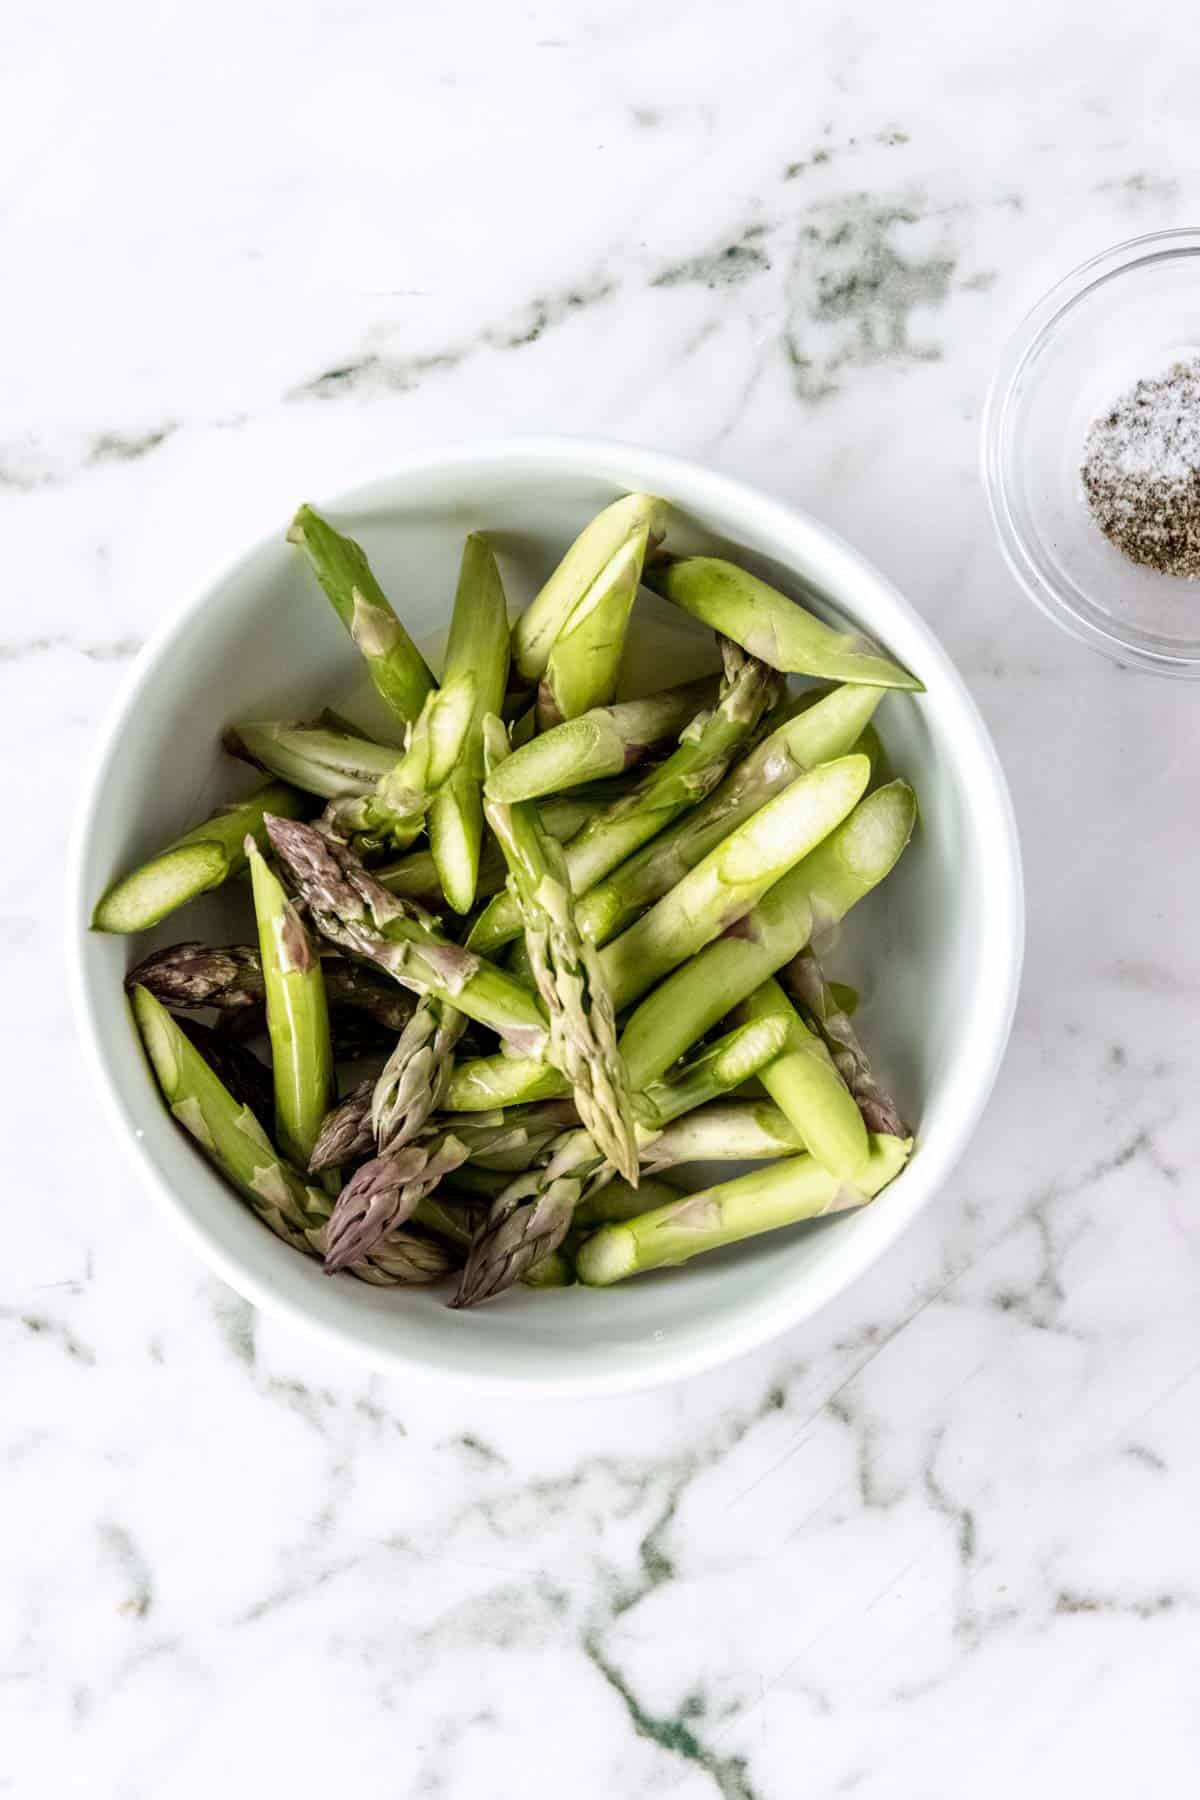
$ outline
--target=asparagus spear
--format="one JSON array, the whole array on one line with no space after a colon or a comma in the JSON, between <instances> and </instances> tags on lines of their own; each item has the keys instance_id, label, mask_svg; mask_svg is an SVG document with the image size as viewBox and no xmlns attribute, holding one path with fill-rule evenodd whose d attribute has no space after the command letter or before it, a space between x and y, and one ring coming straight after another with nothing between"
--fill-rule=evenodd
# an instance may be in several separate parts
<instances>
[{"instance_id":1,"label":"asparagus spear","mask_svg":"<svg viewBox=\"0 0 1200 1800\"><path fill-rule=\"evenodd\" d=\"M443 689L469 682L473 706L462 746L436 792L429 813L430 844L445 896L454 911L465 913L474 905L482 844L483 718L501 709L509 668L509 636L505 596L494 556L485 538L475 533L467 537L452 617L443 677Z\"/></svg>"},{"instance_id":2,"label":"asparagus spear","mask_svg":"<svg viewBox=\"0 0 1200 1800\"><path fill-rule=\"evenodd\" d=\"M809 1156L794 1157L691 1195L683 1196L634 1219L605 1225L581 1245L575 1262L579 1279L589 1285L608 1285L642 1271L680 1264L702 1253L804 1220L863 1205L900 1173L911 1145L890 1135L872 1139L870 1154L854 1185L843 1183Z\"/></svg>"},{"instance_id":3,"label":"asparagus spear","mask_svg":"<svg viewBox=\"0 0 1200 1800\"><path fill-rule=\"evenodd\" d=\"M913 791L900 780L869 794L832 834L770 890L751 912L651 993L638 1007L624 1028L622 1044L634 1086L639 1088L665 1070L734 1006L806 945L816 924L835 923L890 872L909 840L917 814Z\"/></svg>"},{"instance_id":4,"label":"asparagus spear","mask_svg":"<svg viewBox=\"0 0 1200 1800\"><path fill-rule=\"evenodd\" d=\"M844 994L838 991L838 985L829 982L811 948L806 948L779 972L782 985L820 1033L841 1076L854 1097L869 1132L905 1137L910 1135L892 1098L878 1083L849 1016Z\"/></svg>"},{"instance_id":5,"label":"asparagus spear","mask_svg":"<svg viewBox=\"0 0 1200 1800\"><path fill-rule=\"evenodd\" d=\"M230 754L259 767L305 791L329 799L367 795L395 765L397 752L391 748L329 725L280 721L245 723L228 727L222 735L223 746Z\"/></svg>"},{"instance_id":6,"label":"asparagus spear","mask_svg":"<svg viewBox=\"0 0 1200 1800\"><path fill-rule=\"evenodd\" d=\"M923 684L895 663L878 653L861 634L835 631L786 596L738 566L718 558L695 556L661 562L646 573L647 584L680 608L743 645L751 653L781 670L835 680L923 691Z\"/></svg>"},{"instance_id":7,"label":"asparagus spear","mask_svg":"<svg viewBox=\"0 0 1200 1800\"><path fill-rule=\"evenodd\" d=\"M773 978L769 978L735 1009L734 1017L746 1022L773 1016L787 1023L787 1039L783 1052L759 1073L760 1082L801 1136L803 1145L818 1163L842 1180L853 1182L869 1154L867 1130L856 1103L822 1040L803 1023L785 992Z\"/></svg>"},{"instance_id":8,"label":"asparagus spear","mask_svg":"<svg viewBox=\"0 0 1200 1800\"><path fill-rule=\"evenodd\" d=\"M301 817L310 809L306 797L284 783L269 783L245 800L218 810L211 818L161 849L155 856L113 884L96 907L92 922L93 929L125 934L150 928L183 903L217 886L245 868L244 842L248 834L262 843L264 814L271 813L287 819Z\"/></svg>"},{"instance_id":9,"label":"asparagus spear","mask_svg":"<svg viewBox=\"0 0 1200 1800\"><path fill-rule=\"evenodd\" d=\"M405 722L415 720L428 693L435 687L434 678L372 574L365 553L355 541L341 534L307 505L299 509L288 532L288 540L302 548L334 608L366 662L376 689L394 713Z\"/></svg>"},{"instance_id":10,"label":"asparagus spear","mask_svg":"<svg viewBox=\"0 0 1200 1800\"><path fill-rule=\"evenodd\" d=\"M640 1004L627 1022L621 1042L635 1091L665 1071L733 1007L805 946L816 922L834 922L889 873L908 842L917 814L912 789L898 780L868 796L822 845L773 887L754 910L669 977ZM564 1090L543 1060L491 1057L458 1065L446 1093L446 1105L463 1112L551 1097Z\"/></svg>"},{"instance_id":11,"label":"asparagus spear","mask_svg":"<svg viewBox=\"0 0 1200 1800\"><path fill-rule=\"evenodd\" d=\"M604 582L606 570L634 533L646 532L656 543L662 535L664 512L661 502L650 496L632 493L608 506L586 526L512 630L513 657L519 674L526 682L539 682L546 671L552 649L571 618L595 584Z\"/></svg>"},{"instance_id":12,"label":"asparagus spear","mask_svg":"<svg viewBox=\"0 0 1200 1800\"><path fill-rule=\"evenodd\" d=\"M722 645L727 672L716 709L699 712L687 727L675 752L641 781L633 791L596 814L568 844L565 862L572 894L580 897L666 825L715 788L738 749L747 741L777 691L776 680L764 664L745 658L737 646ZM504 894L494 899L472 929L470 945L488 954L520 930L520 911L513 894Z\"/></svg>"},{"instance_id":13,"label":"asparagus spear","mask_svg":"<svg viewBox=\"0 0 1200 1800\"><path fill-rule=\"evenodd\" d=\"M537 715L539 727L545 731L594 707L607 705L613 697L631 609L635 600L649 537L649 525L643 524L632 531L568 617L554 641L538 690Z\"/></svg>"},{"instance_id":14,"label":"asparagus spear","mask_svg":"<svg viewBox=\"0 0 1200 1800\"><path fill-rule=\"evenodd\" d=\"M579 1228L592 1229L602 1224L624 1221L645 1212L670 1203L680 1197L679 1190L666 1181L643 1174L638 1188L633 1188L619 1176L594 1190L575 1207L572 1222L572 1237Z\"/></svg>"},{"instance_id":15,"label":"asparagus spear","mask_svg":"<svg viewBox=\"0 0 1200 1800\"><path fill-rule=\"evenodd\" d=\"M534 738L515 751L487 783L489 795L500 801L515 802L539 797L600 778L617 775L643 761L655 747L673 742L701 707L711 705L718 687L714 677L705 677L637 699L593 709Z\"/></svg>"},{"instance_id":16,"label":"asparagus spear","mask_svg":"<svg viewBox=\"0 0 1200 1800\"><path fill-rule=\"evenodd\" d=\"M360 1083L341 1101L326 1113L309 1157L308 1168L310 1173L317 1173L332 1168L357 1162L375 1151L375 1137L371 1114L371 1104L375 1086L375 1079L368 1078Z\"/></svg>"},{"instance_id":17,"label":"asparagus spear","mask_svg":"<svg viewBox=\"0 0 1200 1800\"><path fill-rule=\"evenodd\" d=\"M493 1202L487 1221L473 1242L452 1306L466 1307L497 1295L559 1247L571 1226L575 1207L592 1186L603 1183L609 1166L586 1131L569 1131L550 1146L543 1166L513 1180ZM766 1019L734 1031L701 1056L675 1082L658 1084L647 1098L648 1121L638 1128L639 1155L653 1148L664 1124L743 1082L779 1052L787 1033L778 1019Z\"/></svg>"},{"instance_id":18,"label":"asparagus spear","mask_svg":"<svg viewBox=\"0 0 1200 1800\"><path fill-rule=\"evenodd\" d=\"M419 1201L433 1193L444 1177L466 1160L466 1146L452 1134L440 1134L420 1143L412 1143L386 1151L362 1165L341 1190L324 1235L326 1273L332 1274L366 1258L387 1235L410 1218Z\"/></svg>"},{"instance_id":19,"label":"asparagus spear","mask_svg":"<svg viewBox=\"0 0 1200 1800\"><path fill-rule=\"evenodd\" d=\"M526 940L537 988L550 1019L550 1059L569 1078L583 1125L619 1171L636 1184L638 1168L631 1097L617 1048L614 1010L594 952L575 928L569 877L561 846L540 828L532 803L507 804L486 795L485 813L508 861L513 892L524 919ZM489 777L508 754L507 733L499 718L491 714L484 722L484 759Z\"/></svg>"},{"instance_id":20,"label":"asparagus spear","mask_svg":"<svg viewBox=\"0 0 1200 1800\"><path fill-rule=\"evenodd\" d=\"M174 1118L196 1141L210 1159L277 1237L307 1255L318 1255L332 1203L328 1194L309 1184L280 1156L253 1111L237 1102L184 1033L180 1025L145 988L136 987L129 998L150 1061ZM446 1272L454 1262L443 1247L410 1233L394 1232L369 1257L349 1270L358 1278L384 1285L429 1281Z\"/></svg>"},{"instance_id":21,"label":"asparagus spear","mask_svg":"<svg viewBox=\"0 0 1200 1800\"><path fill-rule=\"evenodd\" d=\"M144 987L135 987L130 998L145 1047L173 1116L195 1139L274 1232L296 1248L311 1252L306 1232L321 1223L329 1197L310 1187L282 1160L249 1107L237 1103L177 1023Z\"/></svg>"},{"instance_id":22,"label":"asparagus spear","mask_svg":"<svg viewBox=\"0 0 1200 1800\"><path fill-rule=\"evenodd\" d=\"M580 927L599 945L608 941L675 884L732 831L809 769L856 749L884 690L847 684L818 697L798 713L790 713L725 779L708 799L660 833L588 891L579 908Z\"/></svg>"},{"instance_id":23,"label":"asparagus spear","mask_svg":"<svg viewBox=\"0 0 1200 1800\"><path fill-rule=\"evenodd\" d=\"M393 754L391 765L368 793L335 799L326 807L322 822L326 829L345 839L361 834L372 848L383 844L404 850L420 832L436 792L463 755L475 707L475 679L466 672L447 685L428 694L416 720L409 730L405 748L398 758Z\"/></svg>"},{"instance_id":24,"label":"asparagus spear","mask_svg":"<svg viewBox=\"0 0 1200 1800\"><path fill-rule=\"evenodd\" d=\"M250 866L266 998L268 1031L271 1042L275 1106L275 1134L286 1158L304 1169L334 1095L333 1062L328 1011L320 959L295 908L249 836L245 847Z\"/></svg>"},{"instance_id":25,"label":"asparagus spear","mask_svg":"<svg viewBox=\"0 0 1200 1800\"><path fill-rule=\"evenodd\" d=\"M415 849L399 859L372 869L373 876L392 893L438 908L444 898L441 879L431 849ZM539 806L539 818L543 828L560 842L571 839L594 814L599 803L587 797L553 797ZM476 897L490 898L504 887L508 869L500 848L490 836L482 845L477 872Z\"/></svg>"},{"instance_id":26,"label":"asparagus spear","mask_svg":"<svg viewBox=\"0 0 1200 1800\"><path fill-rule=\"evenodd\" d=\"M435 994L423 994L375 1083L370 1113L376 1142L381 1152L397 1149L410 1142L441 1103L457 1044L467 1022L465 1015Z\"/></svg>"},{"instance_id":27,"label":"asparagus spear","mask_svg":"<svg viewBox=\"0 0 1200 1800\"><path fill-rule=\"evenodd\" d=\"M645 1169L654 1172L692 1162L774 1160L804 1152L805 1146L800 1134L773 1102L760 1100L744 1101L715 1101L693 1110L684 1117L665 1126L643 1157Z\"/></svg>"},{"instance_id":28,"label":"asparagus spear","mask_svg":"<svg viewBox=\"0 0 1200 1800\"><path fill-rule=\"evenodd\" d=\"M819 766L798 779L729 835L652 908L600 953L600 962L618 1009L638 998L661 977L733 926L792 868L819 844L850 812L867 784L871 767L865 757L852 755Z\"/></svg>"},{"instance_id":29,"label":"asparagus spear","mask_svg":"<svg viewBox=\"0 0 1200 1800\"><path fill-rule=\"evenodd\" d=\"M533 997L503 971L437 932L434 920L419 907L394 897L376 882L348 848L330 841L315 829L271 816L266 823L270 840L319 931L344 950L375 965L417 994L430 993L503 1036L518 1054L543 1056L549 1043L546 1023Z\"/></svg>"}]
</instances>

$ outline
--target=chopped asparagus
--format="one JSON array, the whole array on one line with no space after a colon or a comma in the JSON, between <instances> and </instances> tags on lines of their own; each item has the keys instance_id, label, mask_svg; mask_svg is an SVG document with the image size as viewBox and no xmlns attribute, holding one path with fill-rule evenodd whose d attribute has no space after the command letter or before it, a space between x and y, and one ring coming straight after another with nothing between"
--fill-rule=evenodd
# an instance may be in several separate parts
<instances>
[{"instance_id":1,"label":"chopped asparagus","mask_svg":"<svg viewBox=\"0 0 1200 1800\"><path fill-rule=\"evenodd\" d=\"M722 559L699 556L663 561L647 572L647 583L674 604L739 643L749 652L781 670L835 680L922 691L921 682L894 662L878 653L861 634L835 631L792 600L748 572Z\"/></svg>"},{"instance_id":2,"label":"chopped asparagus","mask_svg":"<svg viewBox=\"0 0 1200 1800\"><path fill-rule=\"evenodd\" d=\"M438 785L429 813L430 844L446 899L457 913L467 913L475 903L483 830L482 788L483 774L482 720L501 708L509 666L509 636L505 596L495 558L485 538L476 533L467 537L451 622L442 687L469 682L473 706L460 750L456 751L451 768Z\"/></svg>"},{"instance_id":3,"label":"chopped asparagus","mask_svg":"<svg viewBox=\"0 0 1200 1800\"><path fill-rule=\"evenodd\" d=\"M542 731L612 701L630 613L637 593L649 536L649 526L635 527L571 613L555 639L538 689L537 716Z\"/></svg>"},{"instance_id":4,"label":"chopped asparagus","mask_svg":"<svg viewBox=\"0 0 1200 1800\"><path fill-rule=\"evenodd\" d=\"M619 1054L613 1006L595 953L575 927L570 883L561 846L540 828L533 803L504 803L487 794L485 812L508 862L513 894L521 910L535 982L550 1021L549 1059L570 1079L580 1117L602 1151L627 1178L636 1183L637 1163L632 1100ZM484 723L484 758L489 779L508 754L507 735L501 720L493 714Z\"/></svg>"},{"instance_id":5,"label":"chopped asparagus","mask_svg":"<svg viewBox=\"0 0 1200 1800\"><path fill-rule=\"evenodd\" d=\"M273 781L243 801L217 810L210 818L163 848L153 857L114 883L97 905L92 921L93 929L126 934L150 928L187 901L218 886L245 868L244 841L249 834L261 845L265 841L263 821L267 812L289 820L302 817L311 809L306 797L288 785Z\"/></svg>"},{"instance_id":6,"label":"chopped asparagus","mask_svg":"<svg viewBox=\"0 0 1200 1800\"><path fill-rule=\"evenodd\" d=\"M718 784L736 751L748 740L777 691L776 680L764 664L745 658L735 646L725 645L726 676L715 710L704 709L691 720L673 754L641 780L631 793L613 802L592 818L568 844L565 861L572 894L581 896ZM520 912L513 895L498 895L476 923L469 938L472 946L488 954L520 930Z\"/></svg>"},{"instance_id":7,"label":"chopped asparagus","mask_svg":"<svg viewBox=\"0 0 1200 1800\"><path fill-rule=\"evenodd\" d=\"M603 583L609 563L619 554L632 534L645 532L657 542L664 528L663 502L643 494L631 494L609 505L584 528L513 629L513 656L519 675L527 682L538 682L545 673L552 649L571 618L596 583Z\"/></svg>"},{"instance_id":8,"label":"chopped asparagus","mask_svg":"<svg viewBox=\"0 0 1200 1800\"><path fill-rule=\"evenodd\" d=\"M287 537L305 552L320 583L355 644L364 657L377 691L400 720L415 721L426 696L436 686L430 670L390 605L371 570L362 548L319 516L310 505L298 509Z\"/></svg>"},{"instance_id":9,"label":"chopped asparagus","mask_svg":"<svg viewBox=\"0 0 1200 1800\"><path fill-rule=\"evenodd\" d=\"M547 1025L534 997L504 972L441 934L430 916L381 887L348 848L330 841L311 827L270 816L267 823L269 838L319 931L344 950L371 963L417 994L431 993L506 1038L518 1054L543 1056L548 1045Z\"/></svg>"},{"instance_id":10,"label":"chopped asparagus","mask_svg":"<svg viewBox=\"0 0 1200 1800\"><path fill-rule=\"evenodd\" d=\"M660 898L734 830L801 775L820 764L844 755L856 747L884 690L848 685L836 688L783 721L729 773L712 795L648 842L589 891L579 906L581 927L600 945L610 940L648 906Z\"/></svg>"},{"instance_id":11,"label":"chopped asparagus","mask_svg":"<svg viewBox=\"0 0 1200 1800\"><path fill-rule=\"evenodd\" d=\"M641 762L658 746L673 743L700 708L711 705L718 689L716 677L703 677L644 697L591 710L535 737L515 751L486 783L489 796L506 803L534 799L604 777L617 775Z\"/></svg>"},{"instance_id":12,"label":"chopped asparagus","mask_svg":"<svg viewBox=\"0 0 1200 1800\"><path fill-rule=\"evenodd\" d=\"M893 1098L878 1083L851 1020L845 990L827 980L815 954L807 947L779 972L782 985L810 1019L828 1047L835 1065L852 1093L869 1131L903 1137L910 1136Z\"/></svg>"},{"instance_id":13,"label":"chopped asparagus","mask_svg":"<svg viewBox=\"0 0 1200 1800\"><path fill-rule=\"evenodd\" d=\"M728 836L644 915L599 954L617 1008L624 1007L647 991L657 980L723 933L729 933L746 913L849 814L867 784L871 767L865 757L852 755L821 765L795 781Z\"/></svg>"},{"instance_id":14,"label":"chopped asparagus","mask_svg":"<svg viewBox=\"0 0 1200 1800\"><path fill-rule=\"evenodd\" d=\"M286 1158L305 1169L334 1093L333 1060L327 1002L319 957L293 905L251 838L247 838L246 851L250 866L266 998L268 1033L271 1041L275 1107L275 1135Z\"/></svg>"},{"instance_id":15,"label":"chopped asparagus","mask_svg":"<svg viewBox=\"0 0 1200 1800\"><path fill-rule=\"evenodd\" d=\"M797 1130L806 1149L820 1164L842 1180L854 1181L869 1152L867 1130L856 1103L821 1039L801 1020L787 995L773 978L769 978L735 1009L734 1017L747 1022L772 1016L786 1022L787 1040L782 1053L758 1074L762 1085Z\"/></svg>"},{"instance_id":16,"label":"chopped asparagus","mask_svg":"<svg viewBox=\"0 0 1200 1800\"><path fill-rule=\"evenodd\" d=\"M817 924L834 924L889 873L907 845L916 819L915 797L907 784L897 781L867 796L823 843L771 888L755 908L645 998L625 1025L621 1041L635 1089L657 1077L742 999L804 947Z\"/></svg>"},{"instance_id":17,"label":"chopped asparagus","mask_svg":"<svg viewBox=\"0 0 1200 1800\"><path fill-rule=\"evenodd\" d=\"M589 1285L604 1286L648 1270L682 1264L696 1255L795 1223L866 1204L900 1172L911 1148L909 1141L883 1135L872 1140L869 1156L853 1185L842 1182L808 1155L796 1156L722 1184L678 1198L633 1219L605 1225L581 1245L576 1258L577 1278Z\"/></svg>"},{"instance_id":18,"label":"chopped asparagus","mask_svg":"<svg viewBox=\"0 0 1200 1800\"><path fill-rule=\"evenodd\" d=\"M396 763L396 751L325 723L316 725L284 722L248 722L226 728L221 740L228 753L263 769L305 791L329 800L369 794Z\"/></svg>"}]
</instances>

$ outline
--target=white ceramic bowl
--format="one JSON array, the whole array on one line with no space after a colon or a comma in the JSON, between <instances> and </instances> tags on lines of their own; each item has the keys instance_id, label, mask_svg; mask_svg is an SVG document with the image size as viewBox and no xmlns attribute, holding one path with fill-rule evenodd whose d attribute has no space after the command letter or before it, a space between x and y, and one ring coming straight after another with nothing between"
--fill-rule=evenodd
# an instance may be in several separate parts
<instances>
[{"instance_id":1,"label":"white ceramic bowl","mask_svg":"<svg viewBox=\"0 0 1200 1800\"><path fill-rule=\"evenodd\" d=\"M847 922L833 965L863 990L862 1032L919 1133L919 1149L901 1177L867 1210L775 1235L607 1290L517 1291L470 1313L448 1311L441 1292L376 1290L346 1277L333 1279L274 1239L222 1183L163 1108L122 1000L122 973L151 944L216 933L245 937L244 896L212 895L134 942L88 932L90 909L113 877L246 784L219 748L219 726L238 718L306 714L327 702L353 704L364 691L355 653L306 567L284 541L284 519L217 583L190 598L139 658L96 758L77 833L69 890L69 941L81 1027L121 1140L153 1195L217 1273L254 1304L279 1311L378 1368L427 1371L547 1393L619 1392L689 1374L744 1352L809 1316L872 1263L937 1191L973 1133L1001 1061L1015 1005L1024 936L1018 840L1004 778L985 728L961 680L928 627L878 571L818 522L727 478L673 457L604 442L521 439L412 456L384 480L318 502L360 540L414 635L432 641L444 626L465 531L486 528L499 554L515 612L589 516L621 492L637 488L665 496L681 520L672 545L724 549L828 615L861 627L924 679L925 695L889 694L877 716L891 762L916 785L922 810L918 833L896 872ZM680 677L694 651L693 627L670 611L656 626L655 685Z\"/></svg>"}]
</instances>

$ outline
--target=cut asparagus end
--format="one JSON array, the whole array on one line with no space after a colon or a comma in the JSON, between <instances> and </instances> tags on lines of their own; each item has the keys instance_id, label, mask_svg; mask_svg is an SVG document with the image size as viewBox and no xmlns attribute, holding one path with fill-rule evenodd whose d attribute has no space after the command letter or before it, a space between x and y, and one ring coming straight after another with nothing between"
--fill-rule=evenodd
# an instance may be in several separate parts
<instances>
[{"instance_id":1,"label":"cut asparagus end","mask_svg":"<svg viewBox=\"0 0 1200 1800\"><path fill-rule=\"evenodd\" d=\"M581 1246L576 1259L577 1277L587 1285L609 1285L634 1273L684 1263L696 1255L796 1223L864 1205L898 1174L912 1149L911 1141L878 1136L872 1140L870 1156L854 1186L839 1181L808 1155L795 1156L719 1185L686 1196L622 1224L604 1226Z\"/></svg>"},{"instance_id":2,"label":"cut asparagus end","mask_svg":"<svg viewBox=\"0 0 1200 1800\"><path fill-rule=\"evenodd\" d=\"M633 532L644 529L655 539L663 535L665 508L656 497L635 493L616 500L588 523L514 627L512 637L513 657L520 675L528 682L538 682L545 672L551 649L577 606Z\"/></svg>"},{"instance_id":3,"label":"cut asparagus end","mask_svg":"<svg viewBox=\"0 0 1200 1800\"><path fill-rule=\"evenodd\" d=\"M607 1223L583 1242L576 1256L576 1273L579 1280L587 1286L605 1286L614 1284L637 1272L639 1267L638 1240L625 1223Z\"/></svg>"},{"instance_id":4,"label":"cut asparagus end","mask_svg":"<svg viewBox=\"0 0 1200 1800\"><path fill-rule=\"evenodd\" d=\"M569 720L518 749L488 776L485 786L489 798L511 805L580 784L596 777L617 773L626 766L626 746L616 730L606 728L606 719L585 716Z\"/></svg>"},{"instance_id":5,"label":"cut asparagus end","mask_svg":"<svg viewBox=\"0 0 1200 1800\"><path fill-rule=\"evenodd\" d=\"M433 857L445 898L454 911L462 915L470 911L476 898L482 839L482 805L478 789L460 790L452 780L435 795L428 819L428 828Z\"/></svg>"},{"instance_id":6,"label":"cut asparagus end","mask_svg":"<svg viewBox=\"0 0 1200 1800\"><path fill-rule=\"evenodd\" d=\"M778 590L741 568L720 558L697 556L674 560L646 571L647 584L683 610L709 624L776 669L841 681L923 692L923 684L900 665L879 653L862 635L836 631Z\"/></svg>"},{"instance_id":7,"label":"cut asparagus end","mask_svg":"<svg viewBox=\"0 0 1200 1800\"><path fill-rule=\"evenodd\" d=\"M635 528L576 607L552 647L539 692L538 715L543 729L609 703L614 693L630 613L636 596L648 538L648 526Z\"/></svg>"},{"instance_id":8,"label":"cut asparagus end","mask_svg":"<svg viewBox=\"0 0 1200 1800\"><path fill-rule=\"evenodd\" d=\"M230 860L221 846L210 842L197 842L167 851L114 884L98 903L92 918L93 930L126 934L148 929L191 899L221 884L230 872Z\"/></svg>"},{"instance_id":9,"label":"cut asparagus end","mask_svg":"<svg viewBox=\"0 0 1200 1800\"><path fill-rule=\"evenodd\" d=\"M797 780L732 834L720 854L722 878L732 884L782 874L825 837L849 813L866 788L870 775L870 761L863 755L849 755L822 766Z\"/></svg>"}]
</instances>

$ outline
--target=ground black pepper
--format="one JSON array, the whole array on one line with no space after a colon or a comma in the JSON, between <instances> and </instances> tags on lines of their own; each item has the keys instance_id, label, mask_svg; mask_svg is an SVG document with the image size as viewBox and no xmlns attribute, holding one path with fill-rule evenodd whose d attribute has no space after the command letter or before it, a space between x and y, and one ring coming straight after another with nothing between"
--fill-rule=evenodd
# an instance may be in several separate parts
<instances>
[{"instance_id":1,"label":"ground black pepper","mask_svg":"<svg viewBox=\"0 0 1200 1800\"><path fill-rule=\"evenodd\" d=\"M1117 399L1110 411L1094 422L1087 436L1081 473L1086 496L1095 521L1113 544L1131 561L1186 579L1200 578L1200 357L1175 363L1162 377L1143 380Z\"/></svg>"}]
</instances>

